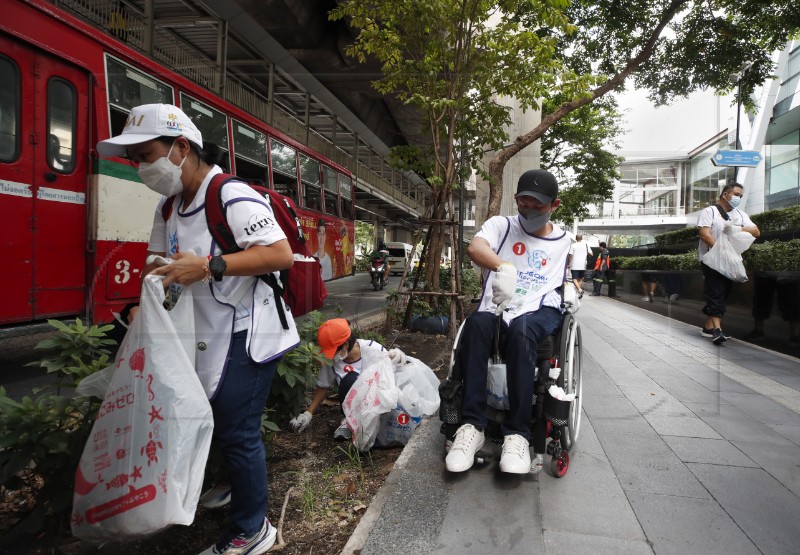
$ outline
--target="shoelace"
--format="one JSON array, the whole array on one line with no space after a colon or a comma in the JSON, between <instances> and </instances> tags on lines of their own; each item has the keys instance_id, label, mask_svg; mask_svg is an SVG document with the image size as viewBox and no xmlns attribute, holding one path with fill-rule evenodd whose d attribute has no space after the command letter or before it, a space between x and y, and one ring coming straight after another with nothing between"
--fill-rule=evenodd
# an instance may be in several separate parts
<instances>
[{"instance_id":1,"label":"shoelace","mask_svg":"<svg viewBox=\"0 0 800 555\"><path fill-rule=\"evenodd\" d=\"M460 429L457 433L452 446L450 450L466 450L469 444L471 444L473 440L477 434L477 429L470 427L472 428L466 428Z\"/></svg>"},{"instance_id":2,"label":"shoelace","mask_svg":"<svg viewBox=\"0 0 800 555\"><path fill-rule=\"evenodd\" d=\"M525 448L526 446L524 438L513 436L504 441L503 451L518 455L521 457L524 453Z\"/></svg>"}]
</instances>

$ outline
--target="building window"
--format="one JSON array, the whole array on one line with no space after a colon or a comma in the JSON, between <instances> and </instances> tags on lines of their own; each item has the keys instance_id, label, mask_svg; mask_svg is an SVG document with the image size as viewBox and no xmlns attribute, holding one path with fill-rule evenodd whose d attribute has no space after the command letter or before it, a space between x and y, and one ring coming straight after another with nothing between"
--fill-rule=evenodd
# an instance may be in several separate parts
<instances>
[{"instance_id":1,"label":"building window","mask_svg":"<svg viewBox=\"0 0 800 555\"><path fill-rule=\"evenodd\" d=\"M767 188L766 203L768 208L773 209L800 204L800 130L796 130L775 140L768 148L767 163Z\"/></svg>"}]
</instances>

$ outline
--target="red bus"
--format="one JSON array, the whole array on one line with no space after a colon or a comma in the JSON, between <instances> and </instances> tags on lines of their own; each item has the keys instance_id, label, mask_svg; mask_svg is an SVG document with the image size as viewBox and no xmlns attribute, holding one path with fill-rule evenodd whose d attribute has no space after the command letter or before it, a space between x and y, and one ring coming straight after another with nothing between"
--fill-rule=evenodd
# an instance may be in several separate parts
<instances>
[{"instance_id":1,"label":"red bus","mask_svg":"<svg viewBox=\"0 0 800 555\"><path fill-rule=\"evenodd\" d=\"M205 89L148 58L109 35L42 0L4 2L0 31L0 213L5 226L2 241L5 262L0 279L0 324L18 324L54 317L83 315L95 322L110 322L113 311L138 298L147 242L158 196L142 185L134 168L124 159L100 160L94 150L97 141L120 133L132 106L159 102L177 105L193 119L205 139L218 145L228 155L223 168L245 179L264 183L296 201L310 249L320 258L324 280L350 275L353 266L355 209L352 173Z\"/></svg>"}]
</instances>

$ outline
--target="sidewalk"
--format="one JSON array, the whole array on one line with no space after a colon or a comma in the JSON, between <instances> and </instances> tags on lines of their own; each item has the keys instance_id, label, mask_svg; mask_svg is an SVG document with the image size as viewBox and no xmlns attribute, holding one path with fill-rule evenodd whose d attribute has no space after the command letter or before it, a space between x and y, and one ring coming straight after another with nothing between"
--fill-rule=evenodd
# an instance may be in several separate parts
<instances>
[{"instance_id":1,"label":"sidewalk","mask_svg":"<svg viewBox=\"0 0 800 555\"><path fill-rule=\"evenodd\" d=\"M586 296L577 316L582 326L584 410L580 435L566 476L557 480L546 470L539 475L509 476L498 472L496 458L459 475L446 473L438 418L421 425L342 552L348 554L499 553L800 553L800 366L796 359L732 339L719 348L699 335L699 326L691 326L607 298Z\"/></svg>"}]
</instances>

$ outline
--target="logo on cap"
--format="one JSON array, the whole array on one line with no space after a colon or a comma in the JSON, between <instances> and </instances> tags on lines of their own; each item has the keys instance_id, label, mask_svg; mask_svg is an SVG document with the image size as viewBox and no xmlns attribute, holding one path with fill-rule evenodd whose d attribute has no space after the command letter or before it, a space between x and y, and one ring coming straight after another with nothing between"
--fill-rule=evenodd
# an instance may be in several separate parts
<instances>
[{"instance_id":1,"label":"logo on cap","mask_svg":"<svg viewBox=\"0 0 800 555\"><path fill-rule=\"evenodd\" d=\"M132 126L137 127L141 126L142 122L144 118L144 113L137 118L135 115L130 115L126 121L125 128Z\"/></svg>"},{"instance_id":2,"label":"logo on cap","mask_svg":"<svg viewBox=\"0 0 800 555\"><path fill-rule=\"evenodd\" d=\"M170 113L167 117L166 127L171 130L174 130L180 132L182 131L182 127L181 123L177 121L179 117L175 114Z\"/></svg>"}]
</instances>

